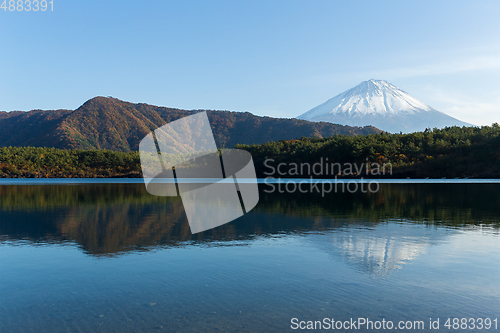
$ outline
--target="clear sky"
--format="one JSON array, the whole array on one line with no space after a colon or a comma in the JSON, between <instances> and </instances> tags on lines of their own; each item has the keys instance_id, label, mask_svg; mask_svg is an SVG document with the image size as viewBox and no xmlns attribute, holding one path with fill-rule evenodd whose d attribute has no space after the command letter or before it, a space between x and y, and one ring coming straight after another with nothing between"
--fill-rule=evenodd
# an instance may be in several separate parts
<instances>
[{"instance_id":1,"label":"clear sky","mask_svg":"<svg viewBox=\"0 0 500 333\"><path fill-rule=\"evenodd\" d=\"M337 1L333 0L275 1L253 1L77 0L54 0L53 11L35 12L0 10L0 111L41 109L76 108L94 96L111 96L128 101L188 109L214 109L249 112L278 117L295 117L369 78L386 80L433 107L459 119L478 125L489 125L500 120L500 1Z\"/></svg>"}]
</instances>

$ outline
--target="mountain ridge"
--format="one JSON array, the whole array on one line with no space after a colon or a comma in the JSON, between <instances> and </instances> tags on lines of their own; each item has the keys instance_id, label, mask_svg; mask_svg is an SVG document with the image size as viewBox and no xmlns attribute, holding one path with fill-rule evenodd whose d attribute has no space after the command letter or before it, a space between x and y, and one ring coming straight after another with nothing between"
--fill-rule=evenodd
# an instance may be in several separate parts
<instances>
[{"instance_id":1,"label":"mountain ridge","mask_svg":"<svg viewBox=\"0 0 500 333\"><path fill-rule=\"evenodd\" d=\"M167 123L204 110L187 110L157 106L141 103L134 103L122 101L117 98L97 96L87 101L75 110L45 110L0 112L0 146L17 146L50 147L66 149L106 149L118 151L136 151L141 140L146 134ZM263 117L254 115L248 112L220 111L208 110L207 112L218 147L232 147L237 144L250 144L281 140L288 140L304 137L324 137L339 134L359 135L382 132L374 127L354 127L328 123L318 123L294 119Z\"/></svg>"}]
</instances>

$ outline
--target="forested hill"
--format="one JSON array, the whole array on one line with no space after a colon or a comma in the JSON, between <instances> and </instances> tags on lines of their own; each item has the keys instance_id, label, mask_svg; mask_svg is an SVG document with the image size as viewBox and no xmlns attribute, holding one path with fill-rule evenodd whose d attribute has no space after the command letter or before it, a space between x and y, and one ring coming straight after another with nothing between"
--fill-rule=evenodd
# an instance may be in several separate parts
<instances>
[{"instance_id":1,"label":"forested hill","mask_svg":"<svg viewBox=\"0 0 500 333\"><path fill-rule=\"evenodd\" d=\"M362 136L337 135L329 138L304 138L297 140L285 140L258 145L235 145L238 148L251 152L258 177L333 178L337 176L348 178L388 178L423 177L438 178L445 177L500 178L500 125L494 124L493 126L473 127L453 127L409 134L378 134ZM65 150L50 148L16 147L11 148L1 147L0 152L0 178L11 177L29 178L104 177L142 177L139 152L121 152L105 150ZM342 174L326 172L328 165L342 164ZM302 165L312 165L311 171L302 172ZM316 164L325 165L324 170L317 173ZM386 165L392 172L380 172ZM361 171L357 172L357 167L362 167ZM301 172L297 172L299 164ZM354 169L347 166L354 165Z\"/></svg>"},{"instance_id":2,"label":"forested hill","mask_svg":"<svg viewBox=\"0 0 500 333\"><path fill-rule=\"evenodd\" d=\"M282 162L284 166L281 170L286 174L272 173L273 177L290 177L307 178L311 176L318 178L345 177L386 178L425 177L436 178L447 177L500 178L500 126L496 123L491 126L475 127L450 127L407 134L391 134L385 133L363 136L335 136L328 138L306 138L266 143L261 145L237 145L236 148L247 150L252 155L259 177L265 177ZM331 173L319 175L312 172L298 172L294 165L313 165L320 162L331 169L332 163L338 163L334 171L340 171L340 174ZM361 172L356 172L352 165L363 167ZM389 166L384 172L378 167Z\"/></svg>"},{"instance_id":3,"label":"forested hill","mask_svg":"<svg viewBox=\"0 0 500 333\"><path fill-rule=\"evenodd\" d=\"M96 97L86 102L76 110L57 110L47 111L35 110L27 112L0 112L0 146L13 147L29 146L38 147L52 147L64 149L104 149L127 152L137 150L139 143L144 136L158 127L175 120L204 110L186 110L155 106L141 103L135 104L112 98ZM256 116L247 112L207 111L218 147L230 148L237 144L260 144L271 141L296 139L302 137L328 137L337 134L362 135L382 132L374 127L355 127L326 123L318 123L301 120L265 117Z\"/></svg>"}]
</instances>

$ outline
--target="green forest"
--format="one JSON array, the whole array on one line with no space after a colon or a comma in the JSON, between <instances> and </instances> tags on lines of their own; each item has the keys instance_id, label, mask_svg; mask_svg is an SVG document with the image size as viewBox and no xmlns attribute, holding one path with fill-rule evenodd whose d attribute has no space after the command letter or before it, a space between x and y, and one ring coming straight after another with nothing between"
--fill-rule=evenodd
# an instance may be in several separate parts
<instances>
[{"instance_id":1,"label":"green forest","mask_svg":"<svg viewBox=\"0 0 500 333\"><path fill-rule=\"evenodd\" d=\"M402 178L407 177L425 178L460 177L483 178L500 178L500 126L496 123L491 126L475 127L449 127L442 129L429 129L425 131L408 134L392 134L386 133L358 136L337 135L329 138L303 138L295 140L272 142L260 145L236 145L237 148L249 151L253 157L259 177L269 176L270 170L264 162L271 159L274 167L280 163L313 164L328 159L328 163L368 165L367 170L377 166L390 165L392 169L391 173L387 169L384 177ZM372 176L371 172L359 174L354 173L343 173L336 176L350 178L362 177L369 178L381 177L380 173ZM301 177L309 178L308 174L302 174ZM331 178L332 174L327 177Z\"/></svg>"},{"instance_id":2,"label":"green forest","mask_svg":"<svg viewBox=\"0 0 500 333\"><path fill-rule=\"evenodd\" d=\"M328 178L335 176L347 178L378 178L382 177L403 178L407 177L424 178L460 177L481 178L500 178L500 126L496 123L491 126L475 127L450 127L407 134L393 134L385 133L365 135L337 135L325 138L305 138L250 145L238 145L234 147L249 151L253 157L258 177L269 177L269 169L266 165L271 163L275 166L281 163L289 164L313 164L328 159L328 163L341 163L362 164L366 166L363 172L342 172L338 174L329 174ZM133 178L142 177L139 152L119 152L107 150L69 150L50 148L18 147L0 147L0 177L33 178L61 178L124 177ZM384 175L372 171L384 165L387 171ZM307 178L312 175L302 174L295 176ZM327 176L313 175L318 178Z\"/></svg>"},{"instance_id":3,"label":"green forest","mask_svg":"<svg viewBox=\"0 0 500 333\"><path fill-rule=\"evenodd\" d=\"M274 160L273 164L286 163L307 163L312 164L328 158L328 162L360 164L368 165L368 170L374 166L390 165L393 170L390 174L388 169L384 177L402 178L407 177L425 178L460 177L483 178L500 178L500 126L496 123L491 126L475 127L449 127L442 129L428 129L423 132L419 132L408 134L393 134L385 133L361 136L350 136L338 135L327 138L304 138L297 140L292 140L273 142L260 145L237 145L236 148L245 149L252 154L259 176L266 176L269 170L265 167L264 162L269 159ZM369 179L372 173L365 174L345 173L337 176L349 178L364 177Z\"/></svg>"},{"instance_id":4,"label":"green forest","mask_svg":"<svg viewBox=\"0 0 500 333\"><path fill-rule=\"evenodd\" d=\"M118 177L133 178L142 177L139 152L120 152L105 150L71 150L51 148L19 147L2 147L0 150L0 178L101 178Z\"/></svg>"}]
</instances>

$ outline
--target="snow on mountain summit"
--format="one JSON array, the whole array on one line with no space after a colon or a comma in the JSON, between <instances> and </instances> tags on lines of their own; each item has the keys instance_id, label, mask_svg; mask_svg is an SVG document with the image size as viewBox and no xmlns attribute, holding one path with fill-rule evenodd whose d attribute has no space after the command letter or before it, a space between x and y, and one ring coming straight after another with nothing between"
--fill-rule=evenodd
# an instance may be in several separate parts
<instances>
[{"instance_id":1,"label":"snow on mountain summit","mask_svg":"<svg viewBox=\"0 0 500 333\"><path fill-rule=\"evenodd\" d=\"M323 121L353 126L361 126L372 125L388 132L409 132L425 130L425 128L443 127L456 125L461 126L472 126L436 110L386 81L370 79L334 97L322 104L297 117L299 119L314 121Z\"/></svg>"},{"instance_id":2,"label":"snow on mountain summit","mask_svg":"<svg viewBox=\"0 0 500 333\"><path fill-rule=\"evenodd\" d=\"M363 115L368 114L396 114L402 112L408 113L413 111L422 110L430 111L432 108L386 81L373 79L365 81L355 87L344 92L338 95L298 117L300 119L308 119L320 116L326 113L335 114L347 114L354 115L356 112Z\"/></svg>"}]
</instances>

